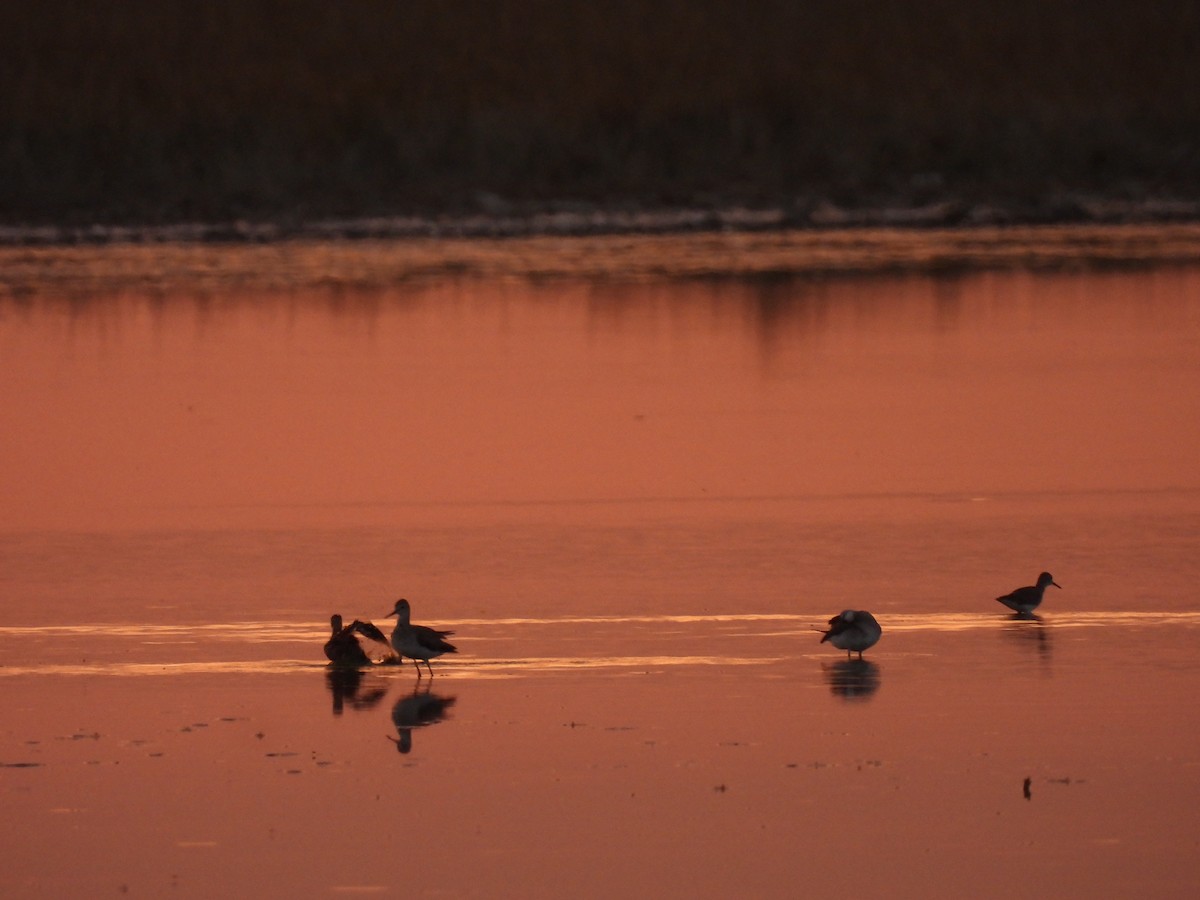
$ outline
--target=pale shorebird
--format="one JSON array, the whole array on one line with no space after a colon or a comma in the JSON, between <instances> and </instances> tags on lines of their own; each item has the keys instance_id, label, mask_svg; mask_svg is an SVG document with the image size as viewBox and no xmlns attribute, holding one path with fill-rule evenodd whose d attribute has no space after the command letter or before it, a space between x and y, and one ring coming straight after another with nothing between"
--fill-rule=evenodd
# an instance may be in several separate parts
<instances>
[{"instance_id":1,"label":"pale shorebird","mask_svg":"<svg viewBox=\"0 0 1200 900\"><path fill-rule=\"evenodd\" d=\"M330 619L331 636L324 646L325 655L334 665L355 667L370 666L379 658L385 658L392 655L387 639L379 629L371 623L355 620L348 626L343 627L343 618L335 613Z\"/></svg>"},{"instance_id":2,"label":"pale shorebird","mask_svg":"<svg viewBox=\"0 0 1200 900\"><path fill-rule=\"evenodd\" d=\"M1000 603L1020 614L1031 614L1042 602L1045 588L1052 585L1061 590L1061 585L1057 584L1049 572L1042 572L1038 577L1036 585L1021 587L1006 595L995 598Z\"/></svg>"},{"instance_id":3,"label":"pale shorebird","mask_svg":"<svg viewBox=\"0 0 1200 900\"><path fill-rule=\"evenodd\" d=\"M871 613L863 610L846 610L829 620L829 630L824 632L821 642L829 641L836 648L846 650L849 658L851 652L858 652L860 660L863 652L873 646L880 638L882 629Z\"/></svg>"},{"instance_id":4,"label":"pale shorebird","mask_svg":"<svg viewBox=\"0 0 1200 900\"><path fill-rule=\"evenodd\" d=\"M397 622L391 636L391 645L400 656L412 658L421 678L420 661L424 660L431 677L433 676L430 660L443 654L457 652L457 648L444 639L454 632L435 629L410 623L411 610L409 602L405 599L399 599L395 604L394 610L386 616L396 616Z\"/></svg>"}]
</instances>

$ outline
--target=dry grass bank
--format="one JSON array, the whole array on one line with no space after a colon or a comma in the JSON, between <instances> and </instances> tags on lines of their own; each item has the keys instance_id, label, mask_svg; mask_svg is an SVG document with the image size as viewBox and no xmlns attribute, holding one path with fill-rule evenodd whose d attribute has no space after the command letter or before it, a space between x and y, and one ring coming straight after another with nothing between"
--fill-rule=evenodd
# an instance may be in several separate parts
<instances>
[{"instance_id":1,"label":"dry grass bank","mask_svg":"<svg viewBox=\"0 0 1200 900\"><path fill-rule=\"evenodd\" d=\"M832 202L849 205L959 197L975 202L1028 203L1055 191L1087 191L1113 197L1200 196L1200 6L1184 0L1021 0L970 4L957 0L367 0L343 3L308 0L127 0L117 4L67 0L12 0L0 5L0 219L12 222L164 221L380 215L432 209L468 210L487 192L517 204L572 200L611 204Z\"/></svg>"}]
</instances>

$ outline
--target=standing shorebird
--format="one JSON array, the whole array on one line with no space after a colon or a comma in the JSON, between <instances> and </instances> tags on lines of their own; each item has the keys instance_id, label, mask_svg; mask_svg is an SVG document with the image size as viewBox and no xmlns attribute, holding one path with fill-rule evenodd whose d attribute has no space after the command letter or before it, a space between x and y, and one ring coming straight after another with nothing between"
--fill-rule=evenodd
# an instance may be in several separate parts
<instances>
[{"instance_id":1,"label":"standing shorebird","mask_svg":"<svg viewBox=\"0 0 1200 900\"><path fill-rule=\"evenodd\" d=\"M457 648L444 639L454 632L435 629L410 623L411 610L409 602L405 599L399 599L395 604L394 610L386 616L396 616L397 622L391 636L391 645L400 656L412 658L421 678L420 661L424 660L431 677L433 676L430 660L443 654L457 652Z\"/></svg>"},{"instance_id":2,"label":"standing shorebird","mask_svg":"<svg viewBox=\"0 0 1200 900\"><path fill-rule=\"evenodd\" d=\"M1038 577L1036 585L1021 587L1006 595L995 598L1000 603L1020 614L1031 614L1042 602L1045 588L1052 585L1061 590L1061 585L1057 584L1050 573L1042 572Z\"/></svg>"},{"instance_id":3,"label":"standing shorebird","mask_svg":"<svg viewBox=\"0 0 1200 900\"><path fill-rule=\"evenodd\" d=\"M872 614L863 610L846 610L829 620L829 630L824 633L821 642L829 641L835 648L847 650L848 658L852 652L857 652L861 660L863 651L875 645L881 637L882 631L881 627Z\"/></svg>"},{"instance_id":4,"label":"standing shorebird","mask_svg":"<svg viewBox=\"0 0 1200 900\"><path fill-rule=\"evenodd\" d=\"M343 627L343 618L338 614L333 614L330 619L331 636L324 646L324 653L334 665L346 667L365 667L392 655L386 637L372 623L355 620L348 626Z\"/></svg>"}]
</instances>

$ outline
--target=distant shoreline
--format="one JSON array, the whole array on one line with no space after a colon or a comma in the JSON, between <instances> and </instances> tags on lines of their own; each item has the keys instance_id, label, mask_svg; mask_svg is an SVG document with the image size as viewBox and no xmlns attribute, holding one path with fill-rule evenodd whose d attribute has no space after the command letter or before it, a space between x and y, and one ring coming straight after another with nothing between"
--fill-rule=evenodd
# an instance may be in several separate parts
<instances>
[{"instance_id":1,"label":"distant shoreline","mask_svg":"<svg viewBox=\"0 0 1200 900\"><path fill-rule=\"evenodd\" d=\"M852 4L753 0L647 4L641 0L513 0L319 2L315 0L133 0L96 10L65 0L12 0L0 9L0 242L9 245L176 241L245 242L324 238L499 237L894 227L905 228L1200 221L1200 66L1195 65L1200 9L1192 2L1013 0L1001 6L945 0L864 0Z\"/></svg>"},{"instance_id":2,"label":"distant shoreline","mask_svg":"<svg viewBox=\"0 0 1200 900\"><path fill-rule=\"evenodd\" d=\"M1134 201L1073 193L1049 197L1040 203L965 202L953 197L926 203L900 203L883 206L839 206L824 199L777 205L734 204L711 207L697 206L607 205L573 201L542 204L513 204L491 195L480 198L475 211L457 212L428 210L409 214L301 219L293 217L141 224L0 224L0 247L40 247L142 243L261 243L302 240L394 240L436 238L491 239L548 237L591 237L611 235L669 235L712 232L838 231L848 229L956 229L1051 226L1158 225L1200 223L1200 200L1163 198Z\"/></svg>"}]
</instances>

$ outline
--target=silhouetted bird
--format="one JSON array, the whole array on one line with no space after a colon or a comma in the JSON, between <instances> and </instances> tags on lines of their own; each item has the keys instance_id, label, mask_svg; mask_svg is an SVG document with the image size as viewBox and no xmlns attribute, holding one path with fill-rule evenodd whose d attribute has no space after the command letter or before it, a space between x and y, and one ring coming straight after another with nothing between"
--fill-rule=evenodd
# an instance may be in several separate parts
<instances>
[{"instance_id":1,"label":"silhouetted bird","mask_svg":"<svg viewBox=\"0 0 1200 900\"><path fill-rule=\"evenodd\" d=\"M1061 585L1057 584L1050 573L1042 572L1038 577L1036 585L1021 587L1007 595L996 597L997 601L1018 613L1029 614L1041 605L1045 588L1052 585L1061 590Z\"/></svg>"},{"instance_id":2,"label":"silhouetted bird","mask_svg":"<svg viewBox=\"0 0 1200 900\"><path fill-rule=\"evenodd\" d=\"M824 633L821 642L829 641L836 648L846 650L849 658L850 652L858 652L860 660L864 651L873 646L881 638L882 628L870 612L859 610L846 610L829 620L829 630Z\"/></svg>"},{"instance_id":3,"label":"silhouetted bird","mask_svg":"<svg viewBox=\"0 0 1200 900\"><path fill-rule=\"evenodd\" d=\"M343 621L341 615L333 614L330 621L332 634L324 646L325 655L335 665L353 667L369 666L378 660L393 656L387 639L381 631L371 623L355 620L348 626L343 627Z\"/></svg>"},{"instance_id":4,"label":"silhouetted bird","mask_svg":"<svg viewBox=\"0 0 1200 900\"><path fill-rule=\"evenodd\" d=\"M391 645L400 656L412 658L421 678L420 661L424 661L431 677L433 676L430 660L443 654L457 652L457 648L445 640L446 636L452 635L454 631L444 631L410 623L411 610L409 602L405 599L399 599L396 603L393 611L386 616L397 616L397 622L391 636Z\"/></svg>"}]
</instances>

